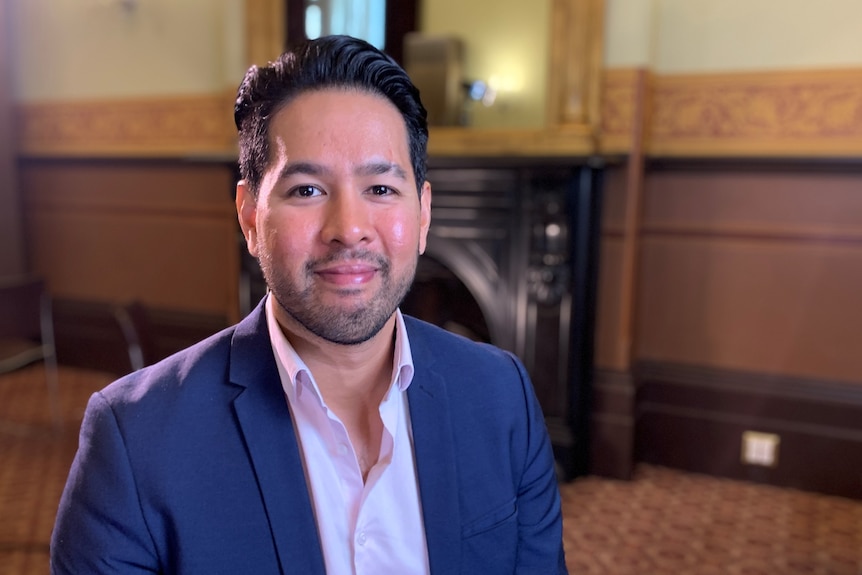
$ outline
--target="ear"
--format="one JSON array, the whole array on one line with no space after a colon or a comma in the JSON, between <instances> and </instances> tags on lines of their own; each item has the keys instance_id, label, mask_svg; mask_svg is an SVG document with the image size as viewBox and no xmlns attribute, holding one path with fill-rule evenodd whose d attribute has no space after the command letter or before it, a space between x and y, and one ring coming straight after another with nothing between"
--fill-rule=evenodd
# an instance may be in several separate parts
<instances>
[{"instance_id":1,"label":"ear","mask_svg":"<svg viewBox=\"0 0 862 575\"><path fill-rule=\"evenodd\" d=\"M250 254L255 257L258 257L258 238L256 218L257 214L257 200L245 180L241 180L237 183L236 192L236 206L239 223L247 243L247 247Z\"/></svg>"},{"instance_id":2,"label":"ear","mask_svg":"<svg viewBox=\"0 0 862 575\"><path fill-rule=\"evenodd\" d=\"M422 191L420 197L420 226L419 253L422 254L425 252L427 241L427 235L430 227L431 217L431 206L432 194L430 182L425 181L422 187Z\"/></svg>"}]
</instances>

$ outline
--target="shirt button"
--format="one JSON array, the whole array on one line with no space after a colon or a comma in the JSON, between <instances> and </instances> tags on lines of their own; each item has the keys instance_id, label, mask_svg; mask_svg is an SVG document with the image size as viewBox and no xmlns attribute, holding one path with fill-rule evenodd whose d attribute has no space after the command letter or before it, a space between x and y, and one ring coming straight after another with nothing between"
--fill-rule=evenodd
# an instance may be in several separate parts
<instances>
[{"instance_id":1,"label":"shirt button","mask_svg":"<svg viewBox=\"0 0 862 575\"><path fill-rule=\"evenodd\" d=\"M338 447L338 453L342 455L346 455L348 452L348 446L344 444L340 444Z\"/></svg>"},{"instance_id":2,"label":"shirt button","mask_svg":"<svg viewBox=\"0 0 862 575\"><path fill-rule=\"evenodd\" d=\"M366 535L364 531L362 531L358 534L357 541L360 546L364 546L367 541L367 539Z\"/></svg>"}]
</instances>

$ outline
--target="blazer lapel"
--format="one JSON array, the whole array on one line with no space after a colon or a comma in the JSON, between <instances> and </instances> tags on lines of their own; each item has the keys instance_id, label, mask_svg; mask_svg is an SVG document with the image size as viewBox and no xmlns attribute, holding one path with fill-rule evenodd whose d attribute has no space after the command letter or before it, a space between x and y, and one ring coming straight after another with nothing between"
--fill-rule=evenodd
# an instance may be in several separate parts
<instances>
[{"instance_id":1,"label":"blazer lapel","mask_svg":"<svg viewBox=\"0 0 862 575\"><path fill-rule=\"evenodd\" d=\"M414 449L431 571L435 575L458 573L460 568L461 536L460 504L454 446L448 401L442 376L431 369L434 358L423 341L408 328L415 369L414 379L407 391L413 435Z\"/></svg>"},{"instance_id":2,"label":"blazer lapel","mask_svg":"<svg viewBox=\"0 0 862 575\"><path fill-rule=\"evenodd\" d=\"M263 304L260 304L236 329L231 346L230 382L246 388L234 401L235 411L257 479L270 524L273 538L283 573L298 573L316 575L325 575L325 568L311 501L307 488L301 455L281 385L270 343Z\"/></svg>"}]
</instances>

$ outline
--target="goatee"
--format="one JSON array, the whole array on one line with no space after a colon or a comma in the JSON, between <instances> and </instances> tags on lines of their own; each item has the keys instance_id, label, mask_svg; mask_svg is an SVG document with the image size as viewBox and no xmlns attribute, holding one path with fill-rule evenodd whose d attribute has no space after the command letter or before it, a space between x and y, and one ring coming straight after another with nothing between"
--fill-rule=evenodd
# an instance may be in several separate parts
<instances>
[{"instance_id":1,"label":"goatee","mask_svg":"<svg viewBox=\"0 0 862 575\"><path fill-rule=\"evenodd\" d=\"M381 330L403 300L412 285L415 275L419 252L409 268L397 277L393 277L391 262L382 255L368 250L340 250L318 259L307 261L303 267L303 277L293 281L273 264L271 256L261 258L260 265L272 295L283 310L298 323L310 332L327 341L342 345L357 345L370 339ZM351 296L360 294L361 289L345 286L339 295L345 299L342 303L324 304L321 300L317 284L320 280L313 271L341 261L364 262L374 265L379 276L380 287L373 297L357 305L350 303Z\"/></svg>"}]
</instances>

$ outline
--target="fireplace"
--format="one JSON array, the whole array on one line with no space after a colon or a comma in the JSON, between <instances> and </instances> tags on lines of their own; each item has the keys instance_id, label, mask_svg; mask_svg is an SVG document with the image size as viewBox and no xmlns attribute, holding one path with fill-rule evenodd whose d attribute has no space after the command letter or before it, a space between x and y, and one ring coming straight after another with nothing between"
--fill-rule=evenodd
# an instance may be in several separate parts
<instances>
[{"instance_id":1,"label":"fireplace","mask_svg":"<svg viewBox=\"0 0 862 575\"><path fill-rule=\"evenodd\" d=\"M531 377L546 418L560 472L568 478L587 473L590 391L591 387L601 165L588 159L433 159L427 176L432 185L432 220L426 253L420 258L415 284L402 305L402 311L476 340L490 342L521 357ZM241 291L245 313L266 290L255 260L244 251Z\"/></svg>"},{"instance_id":2,"label":"fireplace","mask_svg":"<svg viewBox=\"0 0 862 575\"><path fill-rule=\"evenodd\" d=\"M421 257L414 287L402 305L403 311L477 340L489 342L518 354L530 374L545 415L560 470L569 478L587 472L588 419L592 369L600 178L602 166L590 161L520 159L516 160L437 159L430 164L428 178L432 185L432 221L426 253Z\"/></svg>"}]
</instances>

